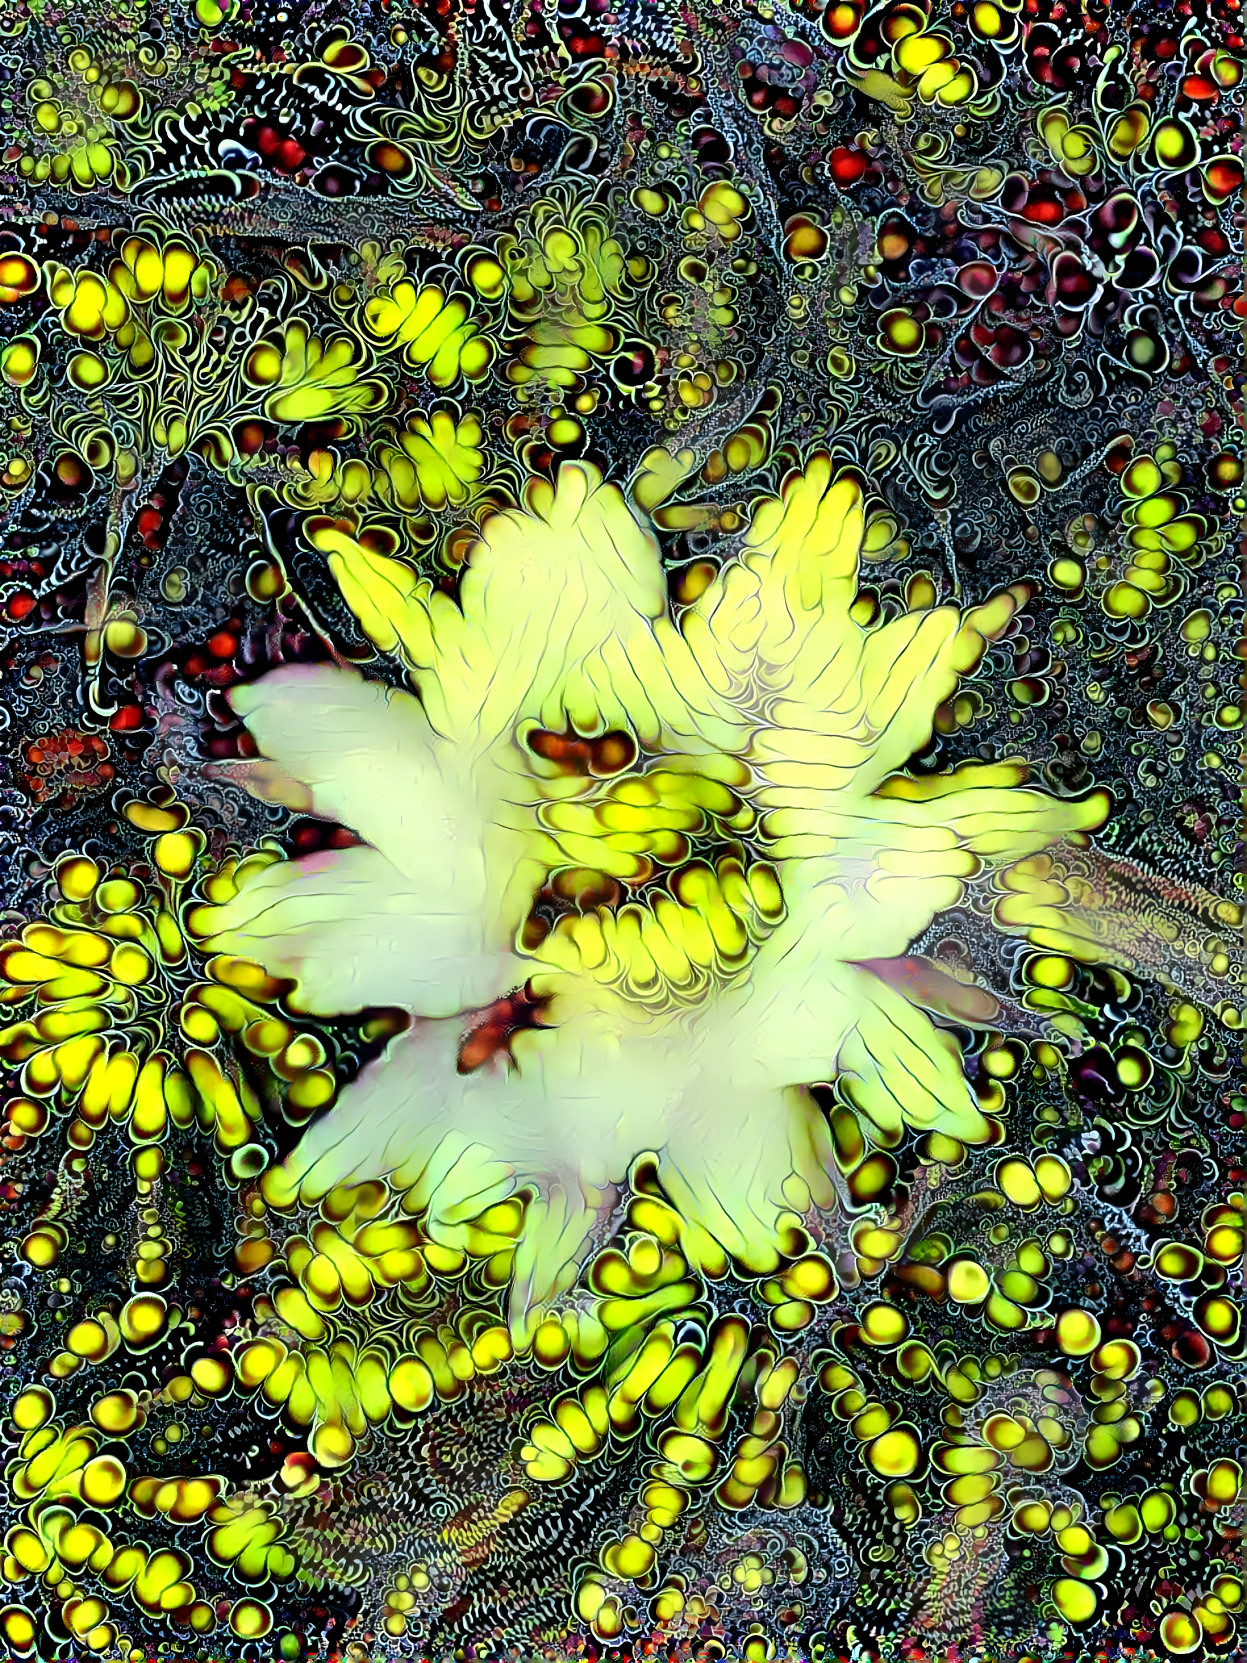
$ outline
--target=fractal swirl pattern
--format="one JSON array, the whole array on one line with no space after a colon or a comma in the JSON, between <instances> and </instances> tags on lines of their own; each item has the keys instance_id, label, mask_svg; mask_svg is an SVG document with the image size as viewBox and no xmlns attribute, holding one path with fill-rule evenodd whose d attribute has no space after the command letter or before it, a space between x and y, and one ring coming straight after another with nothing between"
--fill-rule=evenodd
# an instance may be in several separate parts
<instances>
[{"instance_id":1,"label":"fractal swirl pattern","mask_svg":"<svg viewBox=\"0 0 1247 1663\"><path fill-rule=\"evenodd\" d=\"M1139 1663L1243 1657L1247 1641L1247 1094L1242 1075L1243 213L1241 0L64 0L2 0L0 20L0 1659L206 1662Z\"/></svg>"}]
</instances>

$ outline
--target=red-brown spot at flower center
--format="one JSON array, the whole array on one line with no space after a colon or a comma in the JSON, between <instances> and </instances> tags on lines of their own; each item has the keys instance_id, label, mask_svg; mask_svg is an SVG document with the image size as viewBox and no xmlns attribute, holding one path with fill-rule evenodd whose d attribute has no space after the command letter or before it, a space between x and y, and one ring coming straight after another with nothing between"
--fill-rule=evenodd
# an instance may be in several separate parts
<instances>
[{"instance_id":1,"label":"red-brown spot at flower center","mask_svg":"<svg viewBox=\"0 0 1247 1663\"><path fill-rule=\"evenodd\" d=\"M593 775L601 777L610 777L632 766L637 758L637 744L629 733L613 730L595 738L583 738L570 729L562 734L543 729L535 729L527 735L527 745L537 756L556 765L567 775Z\"/></svg>"},{"instance_id":2,"label":"red-brown spot at flower center","mask_svg":"<svg viewBox=\"0 0 1247 1663\"><path fill-rule=\"evenodd\" d=\"M473 1014L470 1024L460 1039L457 1066L459 1074L473 1072L494 1058L502 1056L510 1060L510 1045L515 1032L545 1027L541 1017L548 1000L533 994L530 983L523 988L501 997L485 1008Z\"/></svg>"}]
</instances>

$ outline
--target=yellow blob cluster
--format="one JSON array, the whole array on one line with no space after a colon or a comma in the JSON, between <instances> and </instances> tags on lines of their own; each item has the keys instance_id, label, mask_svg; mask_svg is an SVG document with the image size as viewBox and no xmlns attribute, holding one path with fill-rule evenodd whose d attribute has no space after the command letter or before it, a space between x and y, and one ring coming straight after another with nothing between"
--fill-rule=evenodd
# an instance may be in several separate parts
<instances>
[{"instance_id":1,"label":"yellow blob cluster","mask_svg":"<svg viewBox=\"0 0 1247 1663\"><path fill-rule=\"evenodd\" d=\"M472 317L472 303L467 296L448 297L442 288L432 283L418 288L410 279L403 278L393 283L389 290L367 302L363 314L365 326L384 351L402 350L410 367L423 369L434 387L447 389L462 379L475 382L485 375L493 358L493 345L479 330Z\"/></svg>"},{"instance_id":2,"label":"yellow blob cluster","mask_svg":"<svg viewBox=\"0 0 1247 1663\"><path fill-rule=\"evenodd\" d=\"M892 61L903 89L914 91L923 103L953 108L972 98L979 87L972 69L963 66L953 54L951 40L944 32L930 27L926 13L916 5L898 4L888 8L882 28L883 37L891 46Z\"/></svg>"},{"instance_id":3,"label":"yellow blob cluster","mask_svg":"<svg viewBox=\"0 0 1247 1663\"><path fill-rule=\"evenodd\" d=\"M22 177L35 184L51 182L85 193L115 176L118 169L118 123L132 124L143 114L144 96L122 65L102 61L82 46L70 52L63 67L49 64L48 72L32 79L24 89L33 145L17 158L17 168Z\"/></svg>"},{"instance_id":4,"label":"yellow blob cluster","mask_svg":"<svg viewBox=\"0 0 1247 1663\"><path fill-rule=\"evenodd\" d=\"M19 1585L37 1576L61 1603L61 1616L73 1637L91 1653L108 1654L119 1638L117 1605L129 1599L148 1619L170 1619L200 1636L213 1631L218 1621L217 1607L199 1595L191 1579L194 1561L187 1551L128 1540L119 1525L85 1522L77 1513L84 1506L98 1519L130 1507L142 1518L167 1517L173 1525L206 1527L205 1545L211 1558L244 1580L259 1582L291 1575L295 1560L278 1541L283 1529L267 1504L254 1505L225 1491L220 1478L130 1477L120 1457L98 1453L101 1442L125 1439L143 1421L133 1393L120 1390L95 1401L91 1424L57 1426L51 1392L31 1387L16 1397L11 1414L21 1442L8 1479L15 1499L28 1503L25 1523L14 1525L5 1538L0 1573L8 1583ZM259 1602L245 1598L230 1605L229 1620L236 1633L262 1634L270 1617ZM0 1619L0 1627L18 1656L29 1655L25 1607L9 1605ZM193 1383L182 1393L172 1380L154 1401L192 1397ZM196 1365L195 1371L208 1381L213 1371ZM88 1577L94 1591L86 1594L78 1583Z\"/></svg>"},{"instance_id":5,"label":"yellow blob cluster","mask_svg":"<svg viewBox=\"0 0 1247 1663\"><path fill-rule=\"evenodd\" d=\"M763 862L746 869L729 857L713 868L703 861L686 864L672 878L671 892L646 903L630 903L614 911L605 908L563 917L534 951L540 963L622 989L631 1000L662 1005L682 996L699 998L709 977L729 974L745 965L751 949L767 936L782 915L783 905L776 874ZM680 856L673 842L684 834L671 828L672 820L691 827L700 810L677 799L655 800L652 784L645 789L649 802L638 808L634 824L649 823L645 831L601 834L589 850L579 841L586 833L568 832L578 852L591 854L598 869L611 865L624 866L645 857L616 848L611 838L646 843L650 854L669 849L673 859ZM556 805L567 811L582 805Z\"/></svg>"},{"instance_id":6,"label":"yellow blob cluster","mask_svg":"<svg viewBox=\"0 0 1247 1663\"><path fill-rule=\"evenodd\" d=\"M130 374L141 377L152 368L159 349L176 353L186 348L191 338L181 319L193 303L205 301L219 280L219 268L184 242L173 237L159 244L137 234L126 238L106 276L84 269L72 274L64 267L48 266L49 295L60 311L62 327L71 335L90 342L108 342L126 357ZM112 374L108 361L86 350L75 355L76 379L85 389L103 385Z\"/></svg>"},{"instance_id":7,"label":"yellow blob cluster","mask_svg":"<svg viewBox=\"0 0 1247 1663\"><path fill-rule=\"evenodd\" d=\"M379 409L390 397L388 383L365 374L369 360L359 340L353 334L341 333L324 338L312 333L307 323L297 317L287 322L280 336L261 341L249 354L244 365L244 377L255 387L269 390L263 404L264 413L277 422L303 423L323 420L330 416L360 415Z\"/></svg>"},{"instance_id":8,"label":"yellow blob cluster","mask_svg":"<svg viewBox=\"0 0 1247 1663\"><path fill-rule=\"evenodd\" d=\"M1172 556L1187 564L1196 564L1208 528L1202 516L1190 512L1181 486L1182 470L1173 445L1162 445L1154 456L1142 455L1130 463L1121 476L1121 488L1126 500L1121 516L1130 560L1121 578L1107 589L1101 604L1110 617L1137 619L1145 617L1153 604L1165 605L1182 592L1182 580L1172 567Z\"/></svg>"},{"instance_id":9,"label":"yellow blob cluster","mask_svg":"<svg viewBox=\"0 0 1247 1663\"><path fill-rule=\"evenodd\" d=\"M612 1582L650 1586L658 1550L700 1493L711 1490L719 1506L735 1511L750 1507L789 1509L800 1505L806 1494L805 1474L784 1439L785 1415L802 1373L801 1364L753 1341L748 1324L738 1318L723 1318L713 1326L703 1346L674 1342L674 1324L662 1323L604 1380L557 1399L551 1414L532 1425L523 1453L529 1476L538 1482L564 1482L578 1463L593 1459L613 1439L630 1439L647 1423L667 1421L666 1430L649 1432L660 1456L631 1511L632 1529L605 1542L599 1553L600 1570L583 1579L577 1591L577 1608L602 1639L619 1632L621 1596L610 1591ZM729 1451L722 1449L733 1404L753 1403L748 1426Z\"/></svg>"},{"instance_id":10,"label":"yellow blob cluster","mask_svg":"<svg viewBox=\"0 0 1247 1663\"><path fill-rule=\"evenodd\" d=\"M130 1268L136 1292L115 1320L105 1311L74 1324L49 1368L59 1378L108 1356L120 1342L141 1350L163 1334L170 1319L159 1290L171 1277L172 1244L148 1198L167 1166L166 1140L194 1129L212 1140L237 1181L257 1176L269 1159L256 1137L261 1105L240 1063L245 1057L265 1061L295 1121L332 1101L336 1083L321 1040L296 1028L277 1008L284 986L253 964L224 954L201 960L182 916L197 883L218 900L233 893L240 864L235 858L216 865L204 861L200 834L185 829L185 810L135 802L125 812L150 836L150 872L108 873L86 857L69 857L56 869L57 900L46 919L25 926L19 939L0 948L0 1000L16 1018L0 1034L0 1056L20 1069L19 1091L4 1107L6 1144L12 1150L61 1123L70 1150L87 1151L113 1127L124 1129L129 1141L141 1230ZM53 1272L69 1240L53 1201L37 1215L18 1247L22 1258L40 1270ZM265 865L272 857L260 853L250 863ZM393 1266L383 1253L376 1264Z\"/></svg>"}]
</instances>

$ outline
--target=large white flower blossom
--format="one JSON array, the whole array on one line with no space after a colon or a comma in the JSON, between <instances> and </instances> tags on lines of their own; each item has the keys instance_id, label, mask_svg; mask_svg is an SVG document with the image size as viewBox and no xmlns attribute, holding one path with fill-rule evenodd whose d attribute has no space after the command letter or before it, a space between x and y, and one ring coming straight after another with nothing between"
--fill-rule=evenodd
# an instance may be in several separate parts
<instances>
[{"instance_id":1,"label":"large white flower blossom","mask_svg":"<svg viewBox=\"0 0 1247 1663\"><path fill-rule=\"evenodd\" d=\"M859 490L821 454L756 511L743 548L676 621L655 541L616 488L583 463L530 487L524 508L494 515L469 557L457 601L340 528L317 533L346 599L377 648L402 659L413 691L393 690L340 667L286 667L232 695L264 759L250 766L253 790L352 828L364 845L271 865L197 922L212 949L244 955L294 983L293 1003L324 1016L385 1004L406 1007L414 1021L307 1132L269 1187L275 1199L314 1199L339 1184L386 1176L436 1236L523 1186L531 1192L512 1294L516 1322L575 1278L592 1227L640 1151L656 1152L660 1180L685 1217L755 1271L775 1265L780 1212L832 1203L830 1139L809 1085L833 1079L885 1142L910 1124L972 1142L988 1133L946 1023L989 1020L995 1001L906 950L986 866L1015 862L1100 821L1103 796L1065 802L1020 786L1026 769L1011 759L924 777L903 771L930 740L935 712L1009 622L1019 595L1006 591L964 615L951 606L905 614L868 629L854 619L863 513ZM551 929L534 915L535 901L573 897Z\"/></svg>"}]
</instances>

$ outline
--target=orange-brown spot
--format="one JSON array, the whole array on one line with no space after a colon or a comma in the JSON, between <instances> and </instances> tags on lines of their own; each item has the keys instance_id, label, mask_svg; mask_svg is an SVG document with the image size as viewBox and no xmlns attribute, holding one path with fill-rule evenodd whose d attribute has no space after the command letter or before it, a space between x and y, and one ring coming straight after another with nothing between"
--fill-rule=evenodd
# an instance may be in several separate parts
<instances>
[{"instance_id":1,"label":"orange-brown spot","mask_svg":"<svg viewBox=\"0 0 1247 1663\"><path fill-rule=\"evenodd\" d=\"M545 1027L540 1018L549 1000L535 996L531 990L531 983L522 988L500 998L476 1014L471 1024L460 1039L456 1069L461 1074L472 1072L498 1057L510 1058L510 1044L515 1032Z\"/></svg>"},{"instance_id":2,"label":"orange-brown spot","mask_svg":"<svg viewBox=\"0 0 1247 1663\"><path fill-rule=\"evenodd\" d=\"M594 739L582 738L572 730L562 733L536 728L527 737L528 747L538 756L556 765L566 774L608 777L623 771L633 765L638 754L636 742L631 735L620 730L614 730Z\"/></svg>"}]
</instances>

